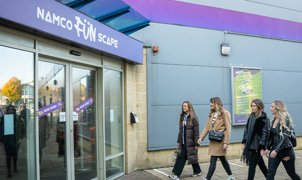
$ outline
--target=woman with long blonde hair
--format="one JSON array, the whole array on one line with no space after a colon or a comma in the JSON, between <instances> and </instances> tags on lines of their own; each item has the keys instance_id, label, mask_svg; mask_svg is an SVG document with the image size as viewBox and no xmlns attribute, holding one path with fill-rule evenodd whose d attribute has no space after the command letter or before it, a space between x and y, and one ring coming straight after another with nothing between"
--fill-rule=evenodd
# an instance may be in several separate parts
<instances>
[{"instance_id":1,"label":"woman with long blonde hair","mask_svg":"<svg viewBox=\"0 0 302 180\"><path fill-rule=\"evenodd\" d=\"M209 149L208 154L211 155L210 164L210 166L207 175L206 180L210 180L216 168L216 163L218 158L219 158L224 168L228 175L227 180L233 180L235 179L230 168L230 166L225 156L227 154L227 150L230 138L231 130L231 117L229 112L223 108L222 100L218 97L214 97L210 99L210 105L211 107L208 120L206 125L199 137L198 142L199 143L204 140L204 139L211 130L223 132L224 135L222 141L220 142L210 140Z\"/></svg>"},{"instance_id":2,"label":"woman with long blonde hair","mask_svg":"<svg viewBox=\"0 0 302 180\"><path fill-rule=\"evenodd\" d=\"M295 154L293 149L293 145L289 138L294 135L292 131L293 122L289 114L285 105L282 101L276 100L273 101L270 109L273 115L272 125L269 132L270 132L265 154L267 155L269 149L271 150L269 154L267 180L273 180L281 160L287 173L293 180L300 180L300 176L296 173L295 168Z\"/></svg>"}]
</instances>

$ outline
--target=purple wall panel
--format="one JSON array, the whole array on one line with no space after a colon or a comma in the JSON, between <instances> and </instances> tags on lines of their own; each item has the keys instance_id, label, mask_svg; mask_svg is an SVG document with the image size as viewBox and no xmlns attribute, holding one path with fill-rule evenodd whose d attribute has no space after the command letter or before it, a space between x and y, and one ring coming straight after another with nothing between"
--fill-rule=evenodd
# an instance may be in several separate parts
<instances>
[{"instance_id":1,"label":"purple wall panel","mask_svg":"<svg viewBox=\"0 0 302 180\"><path fill-rule=\"evenodd\" d=\"M177 24L181 25L205 28L237 32L258 35L279 38L302 41L302 23L268 17L247 13L212 7L206 6L171 0L122 0L151 21L172 24Z\"/></svg>"}]
</instances>

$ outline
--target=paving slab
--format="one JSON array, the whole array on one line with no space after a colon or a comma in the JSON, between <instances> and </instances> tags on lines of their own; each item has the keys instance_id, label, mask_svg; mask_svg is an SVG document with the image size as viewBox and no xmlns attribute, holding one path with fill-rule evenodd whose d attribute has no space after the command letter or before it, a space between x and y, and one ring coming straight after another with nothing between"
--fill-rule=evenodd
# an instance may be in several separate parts
<instances>
[{"instance_id":1,"label":"paving slab","mask_svg":"<svg viewBox=\"0 0 302 180\"><path fill-rule=\"evenodd\" d=\"M173 167L168 167L164 168L150 169L149 170L133 172L133 174L125 175L117 179L119 180L150 180L160 180L158 179L165 180L169 180L168 175L172 174ZM236 179L237 180L246 180L248 173L248 167L238 159L232 159L228 161L230 162L231 169ZM219 160L217 163L216 169L213 176L211 180L223 180L227 178L227 174L222 166ZM180 178L182 180L186 180L203 179L199 176L195 177L190 177L193 173L192 166L190 165L186 165ZM295 150L296 159L295 163L296 171L302 178L302 150ZM280 163L274 180L292 180L287 174L282 163ZM210 163L199 163L203 173L202 177L206 177ZM259 168L257 167L255 176L254 180L266 180ZM266 166L268 163L268 158L264 157L265 162ZM146 171L149 174L145 174ZM210 161L210 155L209 158Z\"/></svg>"}]
</instances>

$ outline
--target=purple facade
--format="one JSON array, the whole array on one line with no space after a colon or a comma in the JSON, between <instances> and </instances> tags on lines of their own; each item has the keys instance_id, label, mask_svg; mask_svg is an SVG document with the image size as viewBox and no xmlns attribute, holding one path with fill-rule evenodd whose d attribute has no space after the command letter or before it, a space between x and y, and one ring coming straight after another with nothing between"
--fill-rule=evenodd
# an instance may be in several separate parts
<instances>
[{"instance_id":1,"label":"purple facade","mask_svg":"<svg viewBox=\"0 0 302 180\"><path fill-rule=\"evenodd\" d=\"M285 20L236 11L213 7L206 6L171 0L122 0L151 21L172 24L177 24L181 25L205 28L236 32L257 35L293 40L302 41L302 23Z\"/></svg>"},{"instance_id":2,"label":"purple facade","mask_svg":"<svg viewBox=\"0 0 302 180\"><path fill-rule=\"evenodd\" d=\"M2 0L0 7L0 18L6 19L49 34L77 43L99 50L127 59L134 62L142 64L143 56L143 43L134 39L99 22L71 8L53 0Z\"/></svg>"}]
</instances>

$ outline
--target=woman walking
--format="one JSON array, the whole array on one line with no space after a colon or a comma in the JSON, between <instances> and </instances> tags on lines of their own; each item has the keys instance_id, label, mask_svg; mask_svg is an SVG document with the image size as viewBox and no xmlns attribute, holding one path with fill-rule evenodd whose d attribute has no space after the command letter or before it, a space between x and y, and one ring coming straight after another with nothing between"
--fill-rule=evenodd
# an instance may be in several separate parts
<instances>
[{"instance_id":1,"label":"woman walking","mask_svg":"<svg viewBox=\"0 0 302 180\"><path fill-rule=\"evenodd\" d=\"M179 128L179 133L177 143L179 144L177 145L181 147L181 152L179 156L177 157L176 162L172 171L174 174L169 176L171 179L178 180L182 172L185 165L186 160L188 160L188 164L192 164L193 170L193 175L191 176L199 176L201 175L201 171L200 167L198 163L198 148L199 144L197 143L199 132L199 122L192 105L190 101L185 101L182 105L182 111L180 115Z\"/></svg>"},{"instance_id":2,"label":"woman walking","mask_svg":"<svg viewBox=\"0 0 302 180\"><path fill-rule=\"evenodd\" d=\"M216 164L218 157L222 163L222 164L228 175L227 180L233 180L235 179L231 171L230 166L225 156L227 154L227 150L230 138L231 130L231 120L230 113L226 110L223 107L222 101L219 97L215 97L210 99L210 103L211 109L209 114L209 118L206 125L204 129L199 137L198 142L199 143L204 139L211 130L216 131L223 131L224 135L224 136L221 142L214 141L210 140L209 149L208 154L211 155L210 164L209 170L207 175L206 180L210 180L216 168Z\"/></svg>"},{"instance_id":3,"label":"woman walking","mask_svg":"<svg viewBox=\"0 0 302 180\"><path fill-rule=\"evenodd\" d=\"M293 149L293 145L289 138L293 135L291 130L293 125L293 122L289 114L285 105L282 101L275 100L273 101L270 109L273 115L272 126L270 129L268 142L266 148L267 149L265 153L267 154L269 149L272 149L269 155L268 166L267 180L273 180L280 162L282 162L287 173L293 180L300 180L300 176L296 173L295 168L295 154Z\"/></svg>"},{"instance_id":4,"label":"woman walking","mask_svg":"<svg viewBox=\"0 0 302 180\"><path fill-rule=\"evenodd\" d=\"M264 155L265 149L267 142L270 122L269 119L264 111L264 104L260 99L256 99L251 102L252 111L248 118L248 121L245 128L242 143L242 148L243 152L242 154L241 161L245 162L249 167L248 176L248 180L253 180L255 175L256 168L257 164L266 178L267 172L267 168L265 164L262 156Z\"/></svg>"}]
</instances>

